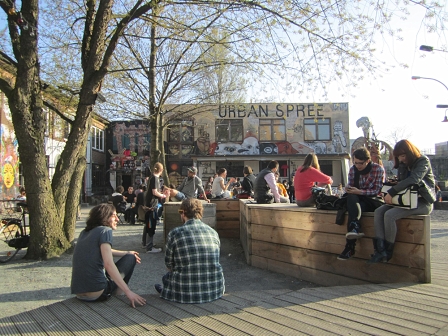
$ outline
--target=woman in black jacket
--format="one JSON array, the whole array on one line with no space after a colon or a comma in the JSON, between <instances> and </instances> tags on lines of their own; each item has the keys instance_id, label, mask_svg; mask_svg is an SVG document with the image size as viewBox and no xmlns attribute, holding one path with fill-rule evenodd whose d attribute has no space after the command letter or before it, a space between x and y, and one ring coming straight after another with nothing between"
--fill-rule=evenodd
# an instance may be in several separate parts
<instances>
[{"instance_id":1,"label":"woman in black jacket","mask_svg":"<svg viewBox=\"0 0 448 336\"><path fill-rule=\"evenodd\" d=\"M254 192L253 191L255 181L255 177L253 174L252 168L249 166L245 166L243 170L243 174L244 176L243 180L241 184L241 193L239 194L248 195L248 197L253 197Z\"/></svg>"},{"instance_id":2,"label":"woman in black jacket","mask_svg":"<svg viewBox=\"0 0 448 336\"><path fill-rule=\"evenodd\" d=\"M398 183L390 188L384 198L385 204L375 210L374 215L374 220L375 238L373 239L374 247L374 254L368 263L387 262L392 258L397 229L396 220L413 215L427 215L431 213L436 199L435 190L435 181L430 161L426 156L421 154L417 147L407 140L401 140L394 146L393 155L395 159L395 164L394 168L405 167L404 173L399 174ZM392 206L392 197L401 191L415 184L419 185L418 194L419 192L418 205L416 209L407 209Z\"/></svg>"}]
</instances>

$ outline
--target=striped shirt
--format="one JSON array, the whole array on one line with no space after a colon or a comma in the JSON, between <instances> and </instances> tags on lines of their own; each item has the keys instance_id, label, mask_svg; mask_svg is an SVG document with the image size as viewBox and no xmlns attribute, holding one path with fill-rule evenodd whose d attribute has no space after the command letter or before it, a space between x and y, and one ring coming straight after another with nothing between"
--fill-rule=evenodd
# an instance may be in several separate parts
<instances>
[{"instance_id":1,"label":"striped shirt","mask_svg":"<svg viewBox=\"0 0 448 336\"><path fill-rule=\"evenodd\" d=\"M163 279L163 289L161 293L161 297L168 300L183 303L201 303L213 301L221 297L224 292L224 277L222 268L219 261L220 253L220 241L217 232L212 228L198 219L190 219L182 226L175 228L169 232L167 239L165 258L166 267L171 270Z\"/></svg>"}]
</instances>

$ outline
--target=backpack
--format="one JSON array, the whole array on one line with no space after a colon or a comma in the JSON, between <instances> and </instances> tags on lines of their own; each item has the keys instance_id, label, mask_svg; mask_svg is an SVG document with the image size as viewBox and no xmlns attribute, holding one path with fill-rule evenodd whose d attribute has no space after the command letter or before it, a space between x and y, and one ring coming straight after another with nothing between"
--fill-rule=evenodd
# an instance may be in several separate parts
<instances>
[{"instance_id":1,"label":"backpack","mask_svg":"<svg viewBox=\"0 0 448 336\"><path fill-rule=\"evenodd\" d=\"M347 195L345 194L340 198L334 195L326 195L325 188L313 187L312 189L312 193L316 204L316 208L322 210L339 210L344 209L347 199Z\"/></svg>"}]
</instances>

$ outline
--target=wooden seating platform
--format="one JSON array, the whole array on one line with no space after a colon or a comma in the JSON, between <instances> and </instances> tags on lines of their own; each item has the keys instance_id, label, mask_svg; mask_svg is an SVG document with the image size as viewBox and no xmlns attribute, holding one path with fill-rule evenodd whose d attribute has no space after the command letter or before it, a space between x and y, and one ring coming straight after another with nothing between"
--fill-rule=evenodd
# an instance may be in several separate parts
<instances>
[{"instance_id":1,"label":"wooden seating platform","mask_svg":"<svg viewBox=\"0 0 448 336\"><path fill-rule=\"evenodd\" d=\"M0 335L168 335L256 335L440 335L448 335L448 276L446 264L440 264L440 275L434 276L435 284L382 284L310 288L294 291L282 289L251 292L233 292L214 302L202 304L179 304L166 301L155 295L144 295L148 302L146 306L133 309L127 303L125 298L112 297L109 301L99 303L85 303L73 298L16 315L0 319Z\"/></svg>"},{"instance_id":2,"label":"wooden seating platform","mask_svg":"<svg viewBox=\"0 0 448 336\"><path fill-rule=\"evenodd\" d=\"M248 264L261 268L295 277L325 286L377 283L407 282L424 283L431 282L430 251L430 216L414 216L397 220L397 234L394 255L390 262L371 265L365 264L373 250L372 238L374 238L373 213L363 213L361 223L365 237L357 240L356 252L349 262L337 260L337 255L343 251L346 241L347 225L335 225L336 211L318 210L314 208L300 208L294 204L257 204L241 200L240 238Z\"/></svg>"}]
</instances>

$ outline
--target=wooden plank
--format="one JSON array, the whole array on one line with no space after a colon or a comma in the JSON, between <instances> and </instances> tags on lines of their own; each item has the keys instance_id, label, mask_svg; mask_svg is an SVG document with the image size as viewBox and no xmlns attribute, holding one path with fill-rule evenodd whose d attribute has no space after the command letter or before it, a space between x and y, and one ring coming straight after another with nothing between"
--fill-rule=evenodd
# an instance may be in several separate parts
<instances>
[{"instance_id":1,"label":"wooden plank","mask_svg":"<svg viewBox=\"0 0 448 336\"><path fill-rule=\"evenodd\" d=\"M346 225L335 225L335 214L324 212L320 210L311 209L310 212L286 211L274 211L271 209L251 209L252 224L257 224L271 226L320 232L335 233L345 235L346 231ZM428 220L429 216L413 216L419 218L409 218L401 219L397 221L398 230L396 240L398 242L407 242L411 243L424 244L426 236L424 230L427 226L424 219ZM374 231L373 216L366 215L361 218L361 224L366 237L374 237Z\"/></svg>"},{"instance_id":2,"label":"wooden plank","mask_svg":"<svg viewBox=\"0 0 448 336\"><path fill-rule=\"evenodd\" d=\"M34 335L42 335L42 336L46 335L46 333L40 326L32 317L31 315L26 312L23 313L12 316L11 315L11 319L18 330L19 330L20 334L27 335L29 334Z\"/></svg>"},{"instance_id":3,"label":"wooden plank","mask_svg":"<svg viewBox=\"0 0 448 336\"><path fill-rule=\"evenodd\" d=\"M224 230L217 230L218 234L219 234L220 238L239 238L239 233L240 235L239 229L226 229Z\"/></svg>"},{"instance_id":4,"label":"wooden plank","mask_svg":"<svg viewBox=\"0 0 448 336\"><path fill-rule=\"evenodd\" d=\"M310 294L309 291L297 291L290 294L294 296L310 302L306 305L316 309L320 309L337 316L344 317L348 320L356 321L366 325L396 333L402 335L414 335L418 336L423 334L422 333L401 325L396 324L397 321L393 321L385 314L372 316L371 314L366 314L365 310L355 309L350 305L348 300L342 304L333 300L325 299Z\"/></svg>"},{"instance_id":5,"label":"wooden plank","mask_svg":"<svg viewBox=\"0 0 448 336\"><path fill-rule=\"evenodd\" d=\"M83 318L84 314L88 316L89 309L85 313L84 311L82 316L78 316L78 314L73 312L71 309L67 309L67 306L61 302L60 302L47 306L47 307L55 317L57 319L63 323L74 335L90 336L91 335L99 335L89 324L85 322ZM68 303L69 307L72 303Z\"/></svg>"},{"instance_id":6,"label":"wooden plank","mask_svg":"<svg viewBox=\"0 0 448 336\"><path fill-rule=\"evenodd\" d=\"M337 260L335 255L322 252L284 246L263 242L253 241L253 251L252 260L256 255L265 258L272 263L280 261L284 263L288 263L318 270L347 277L366 281L379 283L396 282L424 282L424 270L382 263L371 265L367 264L364 260L353 257L348 261L341 261Z\"/></svg>"},{"instance_id":7,"label":"wooden plank","mask_svg":"<svg viewBox=\"0 0 448 336\"><path fill-rule=\"evenodd\" d=\"M51 312L46 306L29 311L29 313L45 332L49 335L72 335L72 332L60 321Z\"/></svg>"},{"instance_id":8,"label":"wooden plank","mask_svg":"<svg viewBox=\"0 0 448 336\"><path fill-rule=\"evenodd\" d=\"M430 334L434 333L439 329L436 327L425 323L421 323L410 318L409 314L391 311L387 311L387 313L375 303L366 304L363 302L360 303L354 300L347 301L347 297L343 294L341 298L341 294L336 291L328 291L327 287L322 289L314 289L307 291L308 294L324 300L339 309L347 311L351 314L354 313L361 314L365 316L373 317L372 318L406 328L410 328L421 333ZM348 301L350 304L346 305Z\"/></svg>"},{"instance_id":9,"label":"wooden plank","mask_svg":"<svg viewBox=\"0 0 448 336\"><path fill-rule=\"evenodd\" d=\"M216 211L218 212L224 210L240 211L239 210L240 205L239 200L235 199L215 200L212 199L210 203L216 204Z\"/></svg>"},{"instance_id":10,"label":"wooden plank","mask_svg":"<svg viewBox=\"0 0 448 336\"><path fill-rule=\"evenodd\" d=\"M107 311L106 306L102 303L86 303L74 298L73 299L62 301L64 308L60 308L63 309L70 310L72 314L74 314L80 318L88 325L88 329L96 330L99 334L107 336L112 334L117 335L125 335L126 333L118 328L116 328L116 325L108 320L103 316L92 310L92 306L97 305L101 305L105 311ZM52 311L54 314L55 312L53 309Z\"/></svg>"},{"instance_id":11,"label":"wooden plank","mask_svg":"<svg viewBox=\"0 0 448 336\"><path fill-rule=\"evenodd\" d=\"M252 239L255 241L261 241L270 242L279 246L288 246L330 253L337 255L343 250L346 241L344 237L334 234L291 229L259 225L252 225ZM426 266L424 246L420 245L404 243L396 243L394 251L394 256L389 264L395 264L410 267L423 269ZM368 260L373 252L373 244L371 240L365 238L358 240L356 248L356 257ZM252 254L258 254L254 249Z\"/></svg>"},{"instance_id":12,"label":"wooden plank","mask_svg":"<svg viewBox=\"0 0 448 336\"><path fill-rule=\"evenodd\" d=\"M11 319L10 317L0 318L0 335L20 335L20 334L19 330L15 327L14 323Z\"/></svg>"},{"instance_id":13,"label":"wooden plank","mask_svg":"<svg viewBox=\"0 0 448 336\"><path fill-rule=\"evenodd\" d=\"M324 286L353 285L357 285L369 283L368 281L352 278L315 269L281 262L253 255L251 258L252 264L255 267L268 270L274 272L283 274L297 278L301 280L315 283Z\"/></svg>"}]
</instances>

